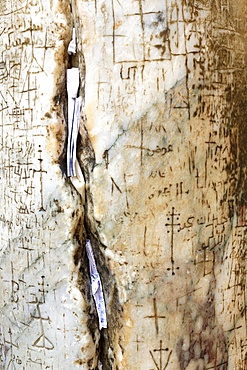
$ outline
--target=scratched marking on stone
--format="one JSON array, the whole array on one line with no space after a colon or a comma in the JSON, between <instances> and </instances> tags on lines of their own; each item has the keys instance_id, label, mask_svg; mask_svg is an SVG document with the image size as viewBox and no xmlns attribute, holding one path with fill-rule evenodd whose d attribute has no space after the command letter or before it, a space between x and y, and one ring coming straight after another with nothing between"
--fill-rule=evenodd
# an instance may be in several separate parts
<instances>
[{"instance_id":1,"label":"scratched marking on stone","mask_svg":"<svg viewBox=\"0 0 247 370\"><path fill-rule=\"evenodd\" d=\"M113 49L114 63L128 62L149 61L160 61L170 59L171 53L168 35L170 35L166 25L167 21L165 12L166 8L165 4L158 4L157 9L153 11L148 11L146 2L142 0L135 1L133 12L128 12L123 2L114 0L112 13L113 17ZM142 36L140 41L135 38L135 34L129 32L128 27L132 27L134 26ZM155 25L156 29L156 32L152 33L150 25ZM116 28L116 24L121 24L121 27ZM124 54L127 56L125 59L121 56Z\"/></svg>"},{"instance_id":2,"label":"scratched marking on stone","mask_svg":"<svg viewBox=\"0 0 247 370\"><path fill-rule=\"evenodd\" d=\"M139 351L140 345L141 344L145 342L139 338L137 334L136 336L136 341L135 339L136 346L136 350Z\"/></svg>"},{"instance_id":3,"label":"scratched marking on stone","mask_svg":"<svg viewBox=\"0 0 247 370\"><path fill-rule=\"evenodd\" d=\"M40 153L40 157L38 158L39 164L39 169L34 169L34 173L39 173L40 179L40 211L45 211L44 207L43 192L43 173L47 173L47 171L45 170L43 170L43 166L42 151L40 148L38 151Z\"/></svg>"},{"instance_id":4,"label":"scratched marking on stone","mask_svg":"<svg viewBox=\"0 0 247 370\"><path fill-rule=\"evenodd\" d=\"M153 369L198 367L242 370L246 364L246 289L245 278L246 230L246 134L246 72L245 18L246 6L243 1L156 1L140 0L129 2L118 0L102 3L95 0L79 4L84 9L78 16L76 7L79 46L78 50L86 55L88 114L84 123L97 155L98 145L101 151L95 164L93 156L85 158L96 165L89 181L96 186L88 190L100 220L96 227L99 237L107 240L106 251L111 251L112 258L109 262L118 283L116 290L129 305L139 302L140 319L135 311L118 332L122 339L130 336L131 348L124 351L123 358L131 369L134 360L138 361L138 368L147 366ZM67 311L61 310L61 297L66 297L67 292L58 293L56 287L68 267L63 258L69 249L69 245L56 257L56 246L62 247L66 237L56 238L62 229L68 231L72 216L63 221L71 203L77 212L76 199L70 196L61 176L56 177L60 170L59 150L55 145L64 134L64 124L61 120L63 100L62 91L64 70L59 69L63 59L58 40L66 51L72 31L60 26L60 17L50 18L56 13L50 3L14 1L10 3L1 1L0 90L0 173L2 206L0 212L1 245L0 250L0 288L2 320L0 331L0 358L6 368L49 369L60 370L72 367L65 360L71 356L66 351L63 359L51 357L72 332ZM47 159L47 133L54 124L57 128L52 145L57 155L53 162ZM179 334L165 329L176 317ZM113 339L112 366L119 367L115 355L117 346ZM54 64L59 70L52 76L51 67L55 51L58 59ZM60 13L63 25L67 24L66 15ZM145 305L152 297L157 297L149 307ZM54 286L53 272L60 276ZM51 346L46 338L53 343L54 351L44 348ZM97 38L92 37L91 25ZM115 338L109 328L108 336ZM169 343L167 352L163 343Z\"/></svg>"},{"instance_id":5,"label":"scratched marking on stone","mask_svg":"<svg viewBox=\"0 0 247 370\"><path fill-rule=\"evenodd\" d=\"M66 66L58 62L70 31L67 26L61 30L61 23L67 24L67 19L71 16L69 8L60 9L56 4L38 2L26 3L21 0L15 0L11 3L0 1L1 24L0 29L0 81L1 85L0 100L0 156L1 202L0 217L1 242L0 253L0 308L1 312L0 333L0 368L13 369L45 369L70 368L72 352L67 350L63 343L64 333L58 329L62 327L67 334L72 326L80 326L76 318L65 307L61 296L66 297L67 305L71 304L64 277L70 274L66 252L57 255L57 247L63 249L63 244L66 239L65 235L72 226L71 212L78 210L74 199L66 192L59 161L64 143L64 134L62 104L63 76ZM55 359L52 353L59 348L65 355ZM64 202L70 205L68 209ZM57 41L59 37L61 46Z\"/></svg>"},{"instance_id":6,"label":"scratched marking on stone","mask_svg":"<svg viewBox=\"0 0 247 370\"><path fill-rule=\"evenodd\" d=\"M36 304L36 308L38 315L32 315L32 318L36 319L39 321L40 327L40 334L38 338L34 341L33 346L36 347L45 349L49 350L53 350L54 348L54 346L50 339L45 335L45 333L43 321L50 321L50 318L48 317L43 317L41 314L40 305L36 298L35 302L37 302Z\"/></svg>"},{"instance_id":7,"label":"scratched marking on stone","mask_svg":"<svg viewBox=\"0 0 247 370\"><path fill-rule=\"evenodd\" d=\"M180 227L179 218L180 214L179 213L175 213L175 209L173 206L171 212L167 214L167 221L169 222L164 225L168 228L167 234L168 233L170 233L171 237L170 238L170 247L171 255L170 253L171 267L172 275L175 275L175 269L174 250L174 233L180 231Z\"/></svg>"},{"instance_id":8,"label":"scratched marking on stone","mask_svg":"<svg viewBox=\"0 0 247 370\"><path fill-rule=\"evenodd\" d=\"M164 319L167 317L163 315L159 315L158 313L157 306L157 302L155 297L153 300L153 315L145 316L145 318L152 318L154 319L156 334L157 336L159 333L159 319Z\"/></svg>"},{"instance_id":9,"label":"scratched marking on stone","mask_svg":"<svg viewBox=\"0 0 247 370\"><path fill-rule=\"evenodd\" d=\"M167 367L169 363L172 352L172 350L169 351L169 348L163 348L163 344L161 339L159 345L159 348L153 349L153 351L150 350L149 352L152 359L157 370L165 370ZM164 362L163 352L164 352L170 353L166 356L166 361ZM158 356L155 355L158 353Z\"/></svg>"},{"instance_id":10,"label":"scratched marking on stone","mask_svg":"<svg viewBox=\"0 0 247 370\"><path fill-rule=\"evenodd\" d=\"M8 331L9 336L9 340L4 340L6 341L4 342L10 346L10 359L7 366L7 369L16 369L15 364L15 358L13 354L13 349L19 347L18 343L14 343L12 339L12 332L10 327ZM17 361L21 363L23 362L21 361Z\"/></svg>"},{"instance_id":11,"label":"scratched marking on stone","mask_svg":"<svg viewBox=\"0 0 247 370\"><path fill-rule=\"evenodd\" d=\"M132 336L132 342L138 346L139 366L145 367L148 361L152 361L156 369L163 369L166 365L164 358L161 366L158 352L146 351L149 357L145 357L145 343L137 344L143 338L149 337L151 326L156 314L155 334L161 336L161 325L167 328L167 335L162 340L168 343L176 360L171 356L166 368L199 366L210 367L214 358L214 366L241 368L243 356L237 348L242 348L236 338L243 324L235 323L235 310L239 315L244 306L240 287L233 289L234 284L240 284L243 268L237 261L237 248L231 239L234 232L237 217L245 223L246 207L242 206L240 212L236 203L237 184L239 179L237 165L241 155L232 152L238 149L239 138L238 118L234 119L232 112L239 118L238 108L232 110L232 103L239 107L238 101L244 95L241 87L237 88L236 78L246 86L244 67L242 62L244 53L243 35L244 31L243 20L233 1L210 2L206 1L179 2L174 0L152 4L144 0L134 1L127 5L121 1L113 0L111 4L106 4L101 9L105 29L101 33L103 41L102 50L113 50L104 58L114 71L113 75L107 68L93 63L90 74L100 76L95 81L95 94L88 106L96 99L98 116L102 117L106 111L113 113L107 117L105 125L107 132L117 132L116 137L102 148L102 171L99 163L95 179L100 188L94 191L94 199L103 199L105 183L99 186L99 179L106 179L104 170L109 171L108 186L114 196L110 201L100 202L95 206L105 211L100 230L107 240L113 256L117 255L119 246L132 273L124 275L122 290L128 297L130 308L133 297L142 302L141 313L144 320ZM201 335L203 342L197 358L186 360L194 350L194 342L198 343L195 329L200 331L200 325L211 327L211 319L216 321L216 327L231 326L231 335L223 334L224 339L219 345L216 338L207 352L208 361L202 356L210 338L220 336L218 329L206 336ZM205 308L210 316L193 324L189 319L190 315L200 317L200 308L204 300L214 302ZM167 322L175 320L174 311L179 317L179 334L170 334ZM145 297L159 297L152 313L145 309ZM231 343L229 361L227 366L225 356L231 336ZM96 119L92 137L102 127ZM217 289L212 291L205 281L214 286L214 275L217 282ZM127 210L119 209L125 196ZM183 341L181 349L177 349L180 334ZM236 87L239 95L235 99L232 92ZM123 266L117 268L120 277L123 273ZM116 221L110 233L108 225L112 225L112 219ZM132 368L136 353L128 363ZM138 174L139 178L129 177L129 173ZM96 0L97 18L99 15L99 5ZM232 313L225 322L228 309ZM128 128L123 132L123 121ZM200 298L204 288L205 297ZM137 321L134 313L131 320ZM218 307L212 315L213 307ZM90 46L96 51L92 42ZM188 340L187 335L194 337ZM240 119L245 128L244 120ZM188 351L182 352L188 346Z\"/></svg>"}]
</instances>

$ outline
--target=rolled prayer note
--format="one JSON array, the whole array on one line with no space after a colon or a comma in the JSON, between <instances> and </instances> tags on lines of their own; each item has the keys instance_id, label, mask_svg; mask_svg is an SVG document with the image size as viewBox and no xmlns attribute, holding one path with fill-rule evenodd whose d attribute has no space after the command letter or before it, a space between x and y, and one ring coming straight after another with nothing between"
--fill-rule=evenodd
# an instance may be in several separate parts
<instances>
[{"instance_id":1,"label":"rolled prayer note","mask_svg":"<svg viewBox=\"0 0 247 370\"><path fill-rule=\"evenodd\" d=\"M86 244L86 248L87 254L89 261L90 272L91 286L93 295L95 302L98 315L99 323L99 327L100 331L103 328L107 328L107 321L105 303L104 299L102 286L100 278L95 261L95 260L90 240L88 239L87 238Z\"/></svg>"}]
</instances>

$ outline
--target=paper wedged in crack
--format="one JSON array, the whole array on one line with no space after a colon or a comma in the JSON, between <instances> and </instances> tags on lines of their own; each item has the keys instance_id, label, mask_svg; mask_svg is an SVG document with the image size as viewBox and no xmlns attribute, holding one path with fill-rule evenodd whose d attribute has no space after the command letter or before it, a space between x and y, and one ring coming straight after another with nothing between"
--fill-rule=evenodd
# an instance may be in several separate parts
<instances>
[{"instance_id":1,"label":"paper wedged in crack","mask_svg":"<svg viewBox=\"0 0 247 370\"><path fill-rule=\"evenodd\" d=\"M67 58L67 49L72 27L70 5L59 2L45 3L32 2L24 5L17 1L0 5L1 21L2 28L0 46L0 74L1 92L0 96L1 124L1 196L2 200L0 214L1 245L0 252L0 367L6 369L47 369L60 370L81 368L86 369L93 368L97 362L94 342L87 326L88 316L86 312L89 304L82 293L82 281L76 256L80 253L80 237L75 236L77 228L84 216L83 204L79 195L62 173L66 166L63 149L65 145L66 132L64 110L66 102L66 90L65 77ZM97 341L97 331L93 337Z\"/></svg>"},{"instance_id":2,"label":"paper wedged in crack","mask_svg":"<svg viewBox=\"0 0 247 370\"><path fill-rule=\"evenodd\" d=\"M240 55L245 55L243 19L239 12L244 2L218 2L146 1L130 2L113 0L112 2L76 3L76 9L82 16L77 32L82 42L86 68L85 93L85 111L87 128L95 153L95 165L90 179L91 217L107 267L114 278L117 287L113 300L110 289L106 298L109 315L108 337L111 343L104 353L111 366L121 369L189 369L220 366L224 369L241 369L245 367L244 320L240 311L244 307L243 266L242 258L245 248L242 238L246 230L246 212L242 195L247 193L244 185L246 160L239 153L239 147L244 148L244 139L238 134L247 128L239 109L245 99L246 73ZM118 310L121 304L120 324L118 328L110 324ZM234 288L235 281L239 281L238 296ZM239 61L233 60L232 55L239 55ZM237 277L233 266L238 266ZM229 18L237 20L229 24ZM236 316L238 324L233 322Z\"/></svg>"},{"instance_id":3,"label":"paper wedged in crack","mask_svg":"<svg viewBox=\"0 0 247 370\"><path fill-rule=\"evenodd\" d=\"M246 213L246 44L244 20L245 1L145 1L73 1L72 10L66 2L0 2L1 25L0 94L1 148L1 197L3 204L0 213L1 242L0 253L0 298L1 326L0 330L1 366L7 369L108 369L131 370L148 369L167 370L220 368L224 370L244 370L246 365L245 265ZM81 197L66 177L66 69L70 68L67 54L73 27L76 27L80 74L85 82L81 94L86 103L80 128L82 145L78 147L78 156L86 181L85 215ZM108 327L99 334L96 312L89 289L89 277L84 246L86 236L91 238L104 290Z\"/></svg>"}]
</instances>

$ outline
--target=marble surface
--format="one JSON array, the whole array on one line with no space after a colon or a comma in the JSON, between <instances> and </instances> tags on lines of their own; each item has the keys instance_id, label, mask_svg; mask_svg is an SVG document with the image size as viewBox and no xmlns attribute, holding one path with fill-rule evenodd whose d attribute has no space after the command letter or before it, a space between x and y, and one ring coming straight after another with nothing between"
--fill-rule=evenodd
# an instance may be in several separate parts
<instances>
[{"instance_id":1,"label":"marble surface","mask_svg":"<svg viewBox=\"0 0 247 370\"><path fill-rule=\"evenodd\" d=\"M0 97L1 127L1 188L0 311L1 315L0 330L1 360L3 369L42 369L189 370L245 370L247 361L246 346L246 198L246 52L246 5L244 1L115 0L63 1L28 2L16 1L0 3L1 23ZM85 202L65 174L67 125L66 68L79 66L81 79L80 95L83 99L77 157L86 182ZM90 288L89 273L85 250L85 239L90 238L104 292L109 328L98 331L98 320ZM77 37L77 55L69 58L67 50L74 25Z\"/></svg>"},{"instance_id":2,"label":"marble surface","mask_svg":"<svg viewBox=\"0 0 247 370\"><path fill-rule=\"evenodd\" d=\"M59 1L49 2L6 1L0 3L1 23L1 50L0 54L1 88L0 96L1 126L1 203L0 219L1 235L0 260L0 321L1 369L59 369L88 368L86 364L91 361L96 367L95 347L96 333L94 341L87 327L89 306L81 292L81 276L79 272L81 262L77 257L80 252L83 229L79 230L78 225L83 224L84 211L81 199L61 169L66 137L66 120L64 114L66 103L65 71L68 45L71 35L71 11L68 3Z\"/></svg>"}]
</instances>

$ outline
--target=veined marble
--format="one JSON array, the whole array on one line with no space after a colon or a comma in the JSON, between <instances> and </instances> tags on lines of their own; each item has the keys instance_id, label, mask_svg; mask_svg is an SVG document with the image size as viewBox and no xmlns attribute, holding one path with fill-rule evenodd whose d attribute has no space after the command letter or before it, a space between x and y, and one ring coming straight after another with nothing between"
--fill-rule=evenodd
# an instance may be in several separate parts
<instances>
[{"instance_id":1,"label":"veined marble","mask_svg":"<svg viewBox=\"0 0 247 370\"><path fill-rule=\"evenodd\" d=\"M0 328L1 360L3 369L37 369L194 370L245 370L247 361L245 264L247 223L246 216L247 189L246 184L246 5L244 0L197 1L193 0L130 0L30 2L13 0L0 3L1 22L0 99L1 125L1 200ZM66 175L67 102L66 89L66 69L73 66L80 67L80 95L83 101L77 157L85 179L85 200L78 193ZM100 330L91 291L85 247L86 238L90 239L104 291L108 328ZM67 50L74 26L76 30L77 55L69 58Z\"/></svg>"}]
</instances>

